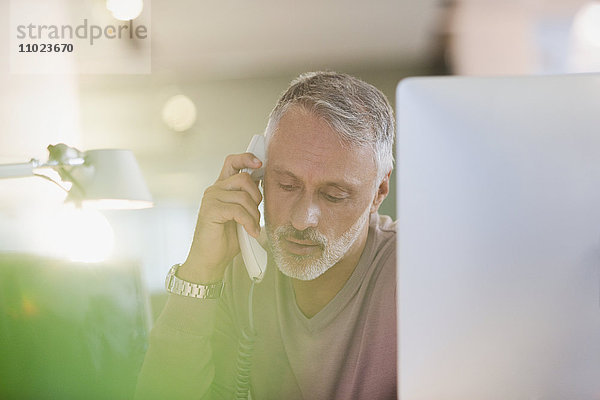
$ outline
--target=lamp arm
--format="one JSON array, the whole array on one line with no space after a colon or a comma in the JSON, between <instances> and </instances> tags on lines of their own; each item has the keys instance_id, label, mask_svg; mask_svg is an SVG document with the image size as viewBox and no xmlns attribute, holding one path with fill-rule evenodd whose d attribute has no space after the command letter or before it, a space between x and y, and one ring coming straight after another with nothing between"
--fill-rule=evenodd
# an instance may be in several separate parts
<instances>
[{"instance_id":1,"label":"lamp arm","mask_svg":"<svg viewBox=\"0 0 600 400\"><path fill-rule=\"evenodd\" d=\"M34 174L34 169L42 165L37 159L33 159L26 163L0 164L0 179L9 178L13 178L33 176Z\"/></svg>"},{"instance_id":2,"label":"lamp arm","mask_svg":"<svg viewBox=\"0 0 600 400\"><path fill-rule=\"evenodd\" d=\"M69 191L58 182L50 177L35 172L34 169L43 168L49 168L58 169L59 173L63 179L66 177L68 181L72 182L76 186L77 186L81 193L85 193L84 190L76 179L71 175L69 171L61 166L57 161L53 160L43 163L36 159L32 159L26 163L0 164L0 179L11 178L15 178L35 176L45 179L55 184L68 193ZM67 160L66 164L81 165L83 162L83 158L75 158L77 159Z\"/></svg>"},{"instance_id":3,"label":"lamp arm","mask_svg":"<svg viewBox=\"0 0 600 400\"><path fill-rule=\"evenodd\" d=\"M56 145L49 145L47 148L49 152L49 160L43 163L36 159L32 159L26 163L4 164L0 164L0 179L7 178L15 178L32 176L36 175L33 169L42 168L47 168L62 169L58 172L63 172L67 170L61 167L77 166L85 164L84 153L72 147L60 143Z\"/></svg>"}]
</instances>

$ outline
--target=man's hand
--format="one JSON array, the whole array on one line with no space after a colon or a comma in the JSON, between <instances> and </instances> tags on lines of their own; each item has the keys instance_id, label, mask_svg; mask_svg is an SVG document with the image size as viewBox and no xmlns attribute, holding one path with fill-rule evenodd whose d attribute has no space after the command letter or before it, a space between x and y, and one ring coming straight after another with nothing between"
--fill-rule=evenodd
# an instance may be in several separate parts
<instances>
[{"instance_id":1,"label":"man's hand","mask_svg":"<svg viewBox=\"0 0 600 400\"><path fill-rule=\"evenodd\" d=\"M243 168L259 168L262 163L250 153L230 155L226 158L220 175L216 182L205 191L199 212L192 245L186 261L179 269L178 275L182 279L196 283L210 283L222 280L225 269L239 251L236 229L235 223L240 223L251 236L258 237L260 232L258 203L262 200L262 196L256 184L247 173L238 173Z\"/></svg>"}]
</instances>

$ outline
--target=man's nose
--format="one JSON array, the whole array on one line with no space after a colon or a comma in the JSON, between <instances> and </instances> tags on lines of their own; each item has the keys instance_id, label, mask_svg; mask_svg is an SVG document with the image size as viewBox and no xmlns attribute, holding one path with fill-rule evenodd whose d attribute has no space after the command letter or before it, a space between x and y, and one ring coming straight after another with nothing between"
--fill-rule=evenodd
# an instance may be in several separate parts
<instances>
[{"instance_id":1,"label":"man's nose","mask_svg":"<svg viewBox=\"0 0 600 400\"><path fill-rule=\"evenodd\" d=\"M291 215L291 223L294 228L300 231L302 231L310 227L317 227L320 216L320 209L310 194L304 194L297 199L292 206Z\"/></svg>"}]
</instances>

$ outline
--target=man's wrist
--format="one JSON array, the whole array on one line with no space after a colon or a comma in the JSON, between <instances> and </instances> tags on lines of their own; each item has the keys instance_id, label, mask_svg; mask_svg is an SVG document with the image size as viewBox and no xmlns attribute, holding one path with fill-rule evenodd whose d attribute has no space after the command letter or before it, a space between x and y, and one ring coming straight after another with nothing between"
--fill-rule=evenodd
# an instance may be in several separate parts
<instances>
[{"instance_id":1,"label":"man's wrist","mask_svg":"<svg viewBox=\"0 0 600 400\"><path fill-rule=\"evenodd\" d=\"M223 281L207 284L199 284L188 281L179 277L178 274L178 270L181 266L181 264L175 264L169 271L166 278L165 283L166 290L171 293L184 296L202 299L215 299L220 297L222 293L224 285Z\"/></svg>"},{"instance_id":2,"label":"man's wrist","mask_svg":"<svg viewBox=\"0 0 600 400\"><path fill-rule=\"evenodd\" d=\"M200 284L205 285L209 285L219 283L223 280L224 272L219 272L209 271L204 268L201 268L198 264L194 265L188 260L179 266L177 273L177 276L182 279L192 283Z\"/></svg>"}]
</instances>

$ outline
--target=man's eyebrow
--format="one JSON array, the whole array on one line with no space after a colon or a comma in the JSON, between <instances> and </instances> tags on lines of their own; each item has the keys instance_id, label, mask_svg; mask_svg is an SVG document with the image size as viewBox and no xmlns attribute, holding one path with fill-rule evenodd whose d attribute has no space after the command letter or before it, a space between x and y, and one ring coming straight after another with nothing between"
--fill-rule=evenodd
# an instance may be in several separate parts
<instances>
[{"instance_id":1,"label":"man's eyebrow","mask_svg":"<svg viewBox=\"0 0 600 400\"><path fill-rule=\"evenodd\" d=\"M326 186L332 186L352 194L355 190L355 184L351 182L341 181L328 181L323 184ZM276 167L272 170L277 174L286 175L293 179L297 181L301 181L302 180L290 171L282 169Z\"/></svg>"},{"instance_id":2,"label":"man's eyebrow","mask_svg":"<svg viewBox=\"0 0 600 400\"><path fill-rule=\"evenodd\" d=\"M296 175L291 172L292 171L282 169L275 167L273 170L275 173L283 175L287 175L294 179L299 180L300 180Z\"/></svg>"}]
</instances>

